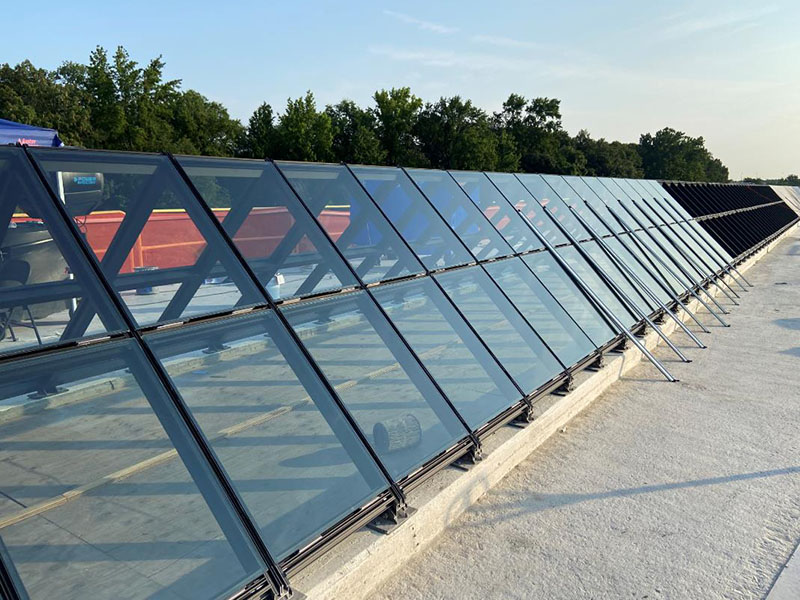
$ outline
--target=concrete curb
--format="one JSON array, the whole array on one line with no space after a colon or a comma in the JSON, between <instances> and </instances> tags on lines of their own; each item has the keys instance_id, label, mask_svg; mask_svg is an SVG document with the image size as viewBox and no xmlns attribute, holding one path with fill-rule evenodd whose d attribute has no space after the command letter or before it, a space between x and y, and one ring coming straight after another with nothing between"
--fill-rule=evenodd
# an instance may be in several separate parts
<instances>
[{"instance_id":1,"label":"concrete curb","mask_svg":"<svg viewBox=\"0 0 800 600\"><path fill-rule=\"evenodd\" d=\"M522 430L506 426L484 440L485 458L465 472L454 469L444 469L411 493L408 503L418 510L388 535L383 535L364 529L357 532L292 578L292 587L312 600L357 599L368 598L373 590L414 556L420 553L470 506L524 460L555 432L562 428L624 375L641 362L644 357L634 347L616 355L609 355L605 368L595 372L585 371L577 375L575 389L566 396L549 396L537 404L535 421ZM750 268L783 240L800 228L798 223L736 268L742 273ZM660 340L654 332L649 331L643 341L649 349L655 348ZM672 334L678 325L668 320L661 328L667 334ZM694 299L686 305L695 313L699 305Z\"/></svg>"}]
</instances>

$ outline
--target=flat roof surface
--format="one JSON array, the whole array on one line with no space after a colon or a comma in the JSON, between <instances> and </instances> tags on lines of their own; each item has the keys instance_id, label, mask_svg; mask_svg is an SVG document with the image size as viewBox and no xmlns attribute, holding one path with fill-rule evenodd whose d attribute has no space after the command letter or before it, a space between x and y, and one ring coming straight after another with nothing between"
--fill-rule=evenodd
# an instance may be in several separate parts
<instances>
[{"instance_id":1,"label":"flat roof surface","mask_svg":"<svg viewBox=\"0 0 800 600\"><path fill-rule=\"evenodd\" d=\"M800 296L800 233L794 232L746 274L753 286L726 318L733 326L725 329L706 317L708 349L700 350L687 343L679 344L695 363L679 364L661 346L658 354L681 381L677 384L664 383L652 367L644 362L571 422L566 431L550 439L499 485L491 490L432 546L397 572L372 597L376 599L489 598L764 598L800 539ZM676 332L675 341L689 341Z\"/></svg>"}]
</instances>

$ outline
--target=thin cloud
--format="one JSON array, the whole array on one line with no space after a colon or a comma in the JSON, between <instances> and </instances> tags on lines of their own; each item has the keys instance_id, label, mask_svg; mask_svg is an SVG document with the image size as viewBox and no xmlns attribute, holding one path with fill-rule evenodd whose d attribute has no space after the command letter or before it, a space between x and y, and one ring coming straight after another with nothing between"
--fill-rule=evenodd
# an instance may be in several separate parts
<instances>
[{"instance_id":1,"label":"thin cloud","mask_svg":"<svg viewBox=\"0 0 800 600\"><path fill-rule=\"evenodd\" d=\"M496 36L479 34L471 36L470 40L475 43L485 44L507 48L518 48L537 49L541 47L541 45L534 42L525 41L501 36Z\"/></svg>"},{"instance_id":2,"label":"thin cloud","mask_svg":"<svg viewBox=\"0 0 800 600\"><path fill-rule=\"evenodd\" d=\"M440 34L451 34L457 32L457 28L418 19L406 14L388 10L384 10L383 14L397 20L410 25L413 25L422 30Z\"/></svg>"},{"instance_id":3,"label":"thin cloud","mask_svg":"<svg viewBox=\"0 0 800 600\"><path fill-rule=\"evenodd\" d=\"M672 39L690 36L715 31L740 31L758 26L758 22L765 17L778 11L774 5L757 9L734 11L722 15L718 14L697 17L679 18L671 17L666 20L674 22L662 30L662 37L666 39Z\"/></svg>"}]
</instances>

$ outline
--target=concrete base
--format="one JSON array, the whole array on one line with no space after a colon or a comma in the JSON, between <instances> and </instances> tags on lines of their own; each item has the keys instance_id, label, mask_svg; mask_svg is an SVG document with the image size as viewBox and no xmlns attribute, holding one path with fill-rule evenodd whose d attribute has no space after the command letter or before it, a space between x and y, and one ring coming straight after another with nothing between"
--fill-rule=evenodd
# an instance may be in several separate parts
<instances>
[{"instance_id":1,"label":"concrete base","mask_svg":"<svg viewBox=\"0 0 800 600\"><path fill-rule=\"evenodd\" d=\"M622 353L609 355L605 365L599 372L585 371L576 376L575 390L564 396L550 396L536 406L536 420L524 429L504 427L484 441L484 459L465 472L455 469L444 469L411 494L408 502L418 511L386 536L367 530L359 531L292 578L292 587L315 600L368 598L376 587L407 561L421 552L447 527L462 515L468 508L526 458L554 433L564 428L569 421L589 405L624 375L645 359L636 349L629 349ZM743 273L769 252L784 238L798 230L796 225L736 268ZM660 340L654 332L648 332L643 341L649 349L655 348ZM678 325L668 320L661 328L667 334L672 334ZM692 312L698 311L697 301L687 304Z\"/></svg>"}]
</instances>

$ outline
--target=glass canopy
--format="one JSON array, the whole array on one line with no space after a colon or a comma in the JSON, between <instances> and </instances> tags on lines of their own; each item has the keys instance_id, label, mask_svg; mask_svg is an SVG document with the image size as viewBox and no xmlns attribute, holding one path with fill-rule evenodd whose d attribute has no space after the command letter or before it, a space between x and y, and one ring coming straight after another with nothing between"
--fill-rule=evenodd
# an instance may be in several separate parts
<instances>
[{"instance_id":1,"label":"glass canopy","mask_svg":"<svg viewBox=\"0 0 800 600\"><path fill-rule=\"evenodd\" d=\"M400 511L413 487L469 452L476 458L486 437L641 328L644 315L661 316L667 306L715 280L799 219L772 187L674 184L590 177L428 170L3 146L0 150L0 561L0 588L13 600L152 598L222 599L287 588L289 574L378 516Z\"/></svg>"}]
</instances>

